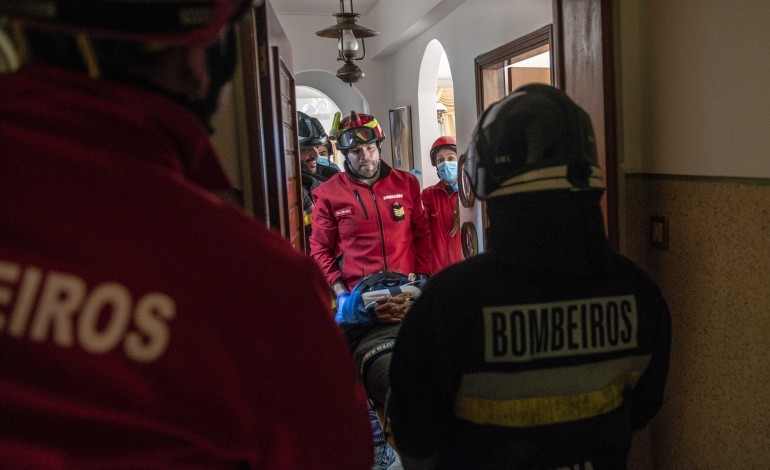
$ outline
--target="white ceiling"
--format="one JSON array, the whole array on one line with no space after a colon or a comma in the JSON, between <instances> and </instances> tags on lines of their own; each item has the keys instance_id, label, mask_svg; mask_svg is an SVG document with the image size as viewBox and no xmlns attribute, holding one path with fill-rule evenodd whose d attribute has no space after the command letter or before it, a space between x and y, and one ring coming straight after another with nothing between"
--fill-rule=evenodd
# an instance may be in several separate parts
<instances>
[{"instance_id":1,"label":"white ceiling","mask_svg":"<svg viewBox=\"0 0 770 470\"><path fill-rule=\"evenodd\" d=\"M340 4L339 0L268 0L277 14L332 14L340 11ZM378 0L353 0L353 11L357 13L365 14L371 9ZM350 0L344 0L344 7L346 12L350 12Z\"/></svg>"}]
</instances>

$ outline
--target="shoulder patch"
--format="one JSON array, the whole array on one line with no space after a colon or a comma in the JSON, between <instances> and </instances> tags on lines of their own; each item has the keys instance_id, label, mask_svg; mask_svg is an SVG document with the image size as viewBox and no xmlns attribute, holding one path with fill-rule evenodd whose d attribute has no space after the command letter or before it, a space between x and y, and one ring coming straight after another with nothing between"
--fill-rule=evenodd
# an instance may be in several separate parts
<instances>
[{"instance_id":1,"label":"shoulder patch","mask_svg":"<svg viewBox=\"0 0 770 470\"><path fill-rule=\"evenodd\" d=\"M334 216L339 217L344 216L352 214L352 209L349 207L341 209L339 209L334 211Z\"/></svg>"}]
</instances>

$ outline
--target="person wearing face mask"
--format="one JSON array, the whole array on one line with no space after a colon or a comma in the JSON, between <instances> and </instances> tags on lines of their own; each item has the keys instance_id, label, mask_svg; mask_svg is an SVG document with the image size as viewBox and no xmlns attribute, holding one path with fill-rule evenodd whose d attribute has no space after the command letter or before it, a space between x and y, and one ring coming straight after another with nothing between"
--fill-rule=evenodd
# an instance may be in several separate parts
<instances>
[{"instance_id":1,"label":"person wearing face mask","mask_svg":"<svg viewBox=\"0 0 770 470\"><path fill-rule=\"evenodd\" d=\"M456 140L455 136L441 136L433 144L430 151L431 163L437 170L440 182L423 190L421 196L422 203L428 218L431 236L431 269L433 274L450 265L462 260L461 240L459 234L460 223L458 205L458 181L457 177L458 163Z\"/></svg>"},{"instance_id":2,"label":"person wearing face mask","mask_svg":"<svg viewBox=\"0 0 770 470\"><path fill-rule=\"evenodd\" d=\"M352 112L332 130L337 137L337 145L344 157L343 165L345 169L314 190L313 229L310 238L311 256L318 263L337 299L338 314L353 290L368 276L384 272L422 280L431 273L430 262L430 239L428 223L420 199L420 187L417 178L408 172L392 168L380 159L380 148L385 135L376 119L372 115ZM376 324L357 344L350 347L356 357L364 356L371 349L394 340L407 307L395 299L386 299L375 308ZM392 449L387 445L375 415L372 419L376 449L374 468L391 469L400 468L400 463Z\"/></svg>"},{"instance_id":3,"label":"person wearing face mask","mask_svg":"<svg viewBox=\"0 0 770 470\"><path fill-rule=\"evenodd\" d=\"M317 146L316 150L318 154L317 161L319 165L327 166L332 168L339 172L341 170L339 167L332 159L334 155L333 143L329 140L327 135L327 140L326 144Z\"/></svg>"},{"instance_id":4,"label":"person wearing face mask","mask_svg":"<svg viewBox=\"0 0 770 470\"><path fill-rule=\"evenodd\" d=\"M302 112L297 112L300 154L300 158L302 163L303 185L311 186L310 191L319 185L305 182L305 176L311 177L319 182L323 182L327 180L332 176L340 171L336 165L332 166L329 157L329 151L327 146L331 146L329 139L319 120Z\"/></svg>"},{"instance_id":5,"label":"person wearing face mask","mask_svg":"<svg viewBox=\"0 0 770 470\"><path fill-rule=\"evenodd\" d=\"M312 230L312 213L314 204L311 192L340 170L329 166L328 154L326 145L331 145L325 132L319 120L302 112L298 112L297 117L301 167L301 182L303 189L303 223L306 241ZM322 162L321 149L326 153L325 162Z\"/></svg>"}]
</instances>

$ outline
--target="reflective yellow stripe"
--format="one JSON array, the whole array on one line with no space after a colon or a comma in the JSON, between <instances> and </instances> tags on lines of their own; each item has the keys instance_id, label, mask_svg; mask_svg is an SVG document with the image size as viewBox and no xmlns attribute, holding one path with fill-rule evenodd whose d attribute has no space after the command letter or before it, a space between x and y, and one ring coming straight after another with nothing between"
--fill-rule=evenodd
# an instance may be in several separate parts
<instances>
[{"instance_id":1,"label":"reflective yellow stripe","mask_svg":"<svg viewBox=\"0 0 770 470\"><path fill-rule=\"evenodd\" d=\"M525 427L554 424L584 419L606 413L619 407L622 402L622 394L625 389L633 387L639 379L640 373L630 372L619 377L602 389L583 393L557 396L514 399L490 399L458 396L455 402L454 413L457 417L479 425L488 424L510 427Z\"/></svg>"},{"instance_id":2,"label":"reflective yellow stripe","mask_svg":"<svg viewBox=\"0 0 770 470\"><path fill-rule=\"evenodd\" d=\"M311 225L312 217L312 213L308 213L308 214L304 216L303 221L304 226L308 226Z\"/></svg>"}]
</instances>

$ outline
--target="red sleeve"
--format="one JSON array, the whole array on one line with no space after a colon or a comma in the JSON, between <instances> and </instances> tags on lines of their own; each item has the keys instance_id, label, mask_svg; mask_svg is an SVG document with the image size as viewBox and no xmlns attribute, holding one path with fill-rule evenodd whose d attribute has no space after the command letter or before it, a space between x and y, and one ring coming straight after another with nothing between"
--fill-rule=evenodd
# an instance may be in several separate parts
<instances>
[{"instance_id":1,"label":"red sleeve","mask_svg":"<svg viewBox=\"0 0 770 470\"><path fill-rule=\"evenodd\" d=\"M295 280L306 289L306 295L295 295L293 299L284 299L285 308L282 314L291 314L293 318L285 320L285 327L279 327L272 333L278 337L271 341L281 344L281 353L273 367L281 375L280 379L271 384L275 402L272 406L275 420L267 448L271 450L263 468L284 470L302 468L370 469L374 453L373 443L364 390L357 378L352 357L332 316L328 300L328 288L318 270L308 258L302 275Z\"/></svg>"},{"instance_id":2,"label":"red sleeve","mask_svg":"<svg viewBox=\"0 0 770 470\"><path fill-rule=\"evenodd\" d=\"M315 203L312 216L312 232L310 238L310 256L316 261L325 277L329 287L337 281L342 279L342 274L335 262L336 248L339 239L337 221L332 212L333 211L330 201L322 195L313 192Z\"/></svg>"},{"instance_id":3,"label":"red sleeve","mask_svg":"<svg viewBox=\"0 0 770 470\"><path fill-rule=\"evenodd\" d=\"M411 196L413 200L413 208L411 220L413 237L413 247L415 255L415 272L421 274L431 275L431 249L430 232L427 215L422 205L419 183L417 179L414 175L409 174L408 182Z\"/></svg>"}]
</instances>

